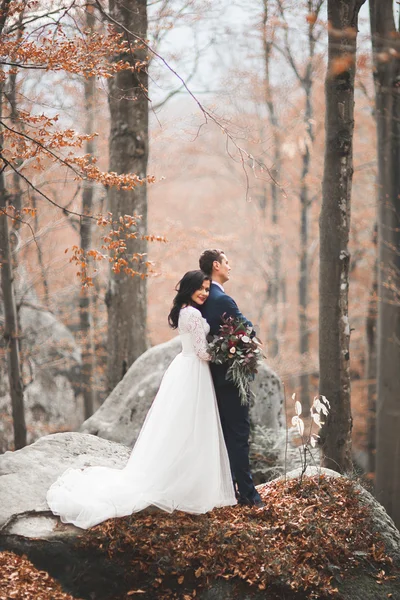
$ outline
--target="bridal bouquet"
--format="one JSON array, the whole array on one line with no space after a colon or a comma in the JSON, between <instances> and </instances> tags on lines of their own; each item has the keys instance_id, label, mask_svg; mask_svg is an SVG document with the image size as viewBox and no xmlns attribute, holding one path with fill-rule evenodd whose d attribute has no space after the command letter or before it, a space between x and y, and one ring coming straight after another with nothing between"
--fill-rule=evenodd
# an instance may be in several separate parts
<instances>
[{"instance_id":1,"label":"bridal bouquet","mask_svg":"<svg viewBox=\"0 0 400 600\"><path fill-rule=\"evenodd\" d=\"M250 382L257 371L257 368L263 357L260 347L262 343L255 337L251 337L252 332L252 328L241 321L232 317L222 317L223 324L222 324L218 335L214 336L208 347L208 352L213 363L220 364L230 363L226 375L226 379L231 381L238 387L242 404L247 404L251 393L250 388Z\"/></svg>"}]
</instances>

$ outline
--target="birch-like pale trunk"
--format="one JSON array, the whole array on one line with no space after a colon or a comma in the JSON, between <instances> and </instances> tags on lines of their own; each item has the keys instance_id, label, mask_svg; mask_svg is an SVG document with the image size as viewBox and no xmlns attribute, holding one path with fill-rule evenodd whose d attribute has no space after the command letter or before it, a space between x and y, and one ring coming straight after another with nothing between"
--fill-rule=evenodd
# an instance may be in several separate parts
<instances>
[{"instance_id":1,"label":"birch-like pale trunk","mask_svg":"<svg viewBox=\"0 0 400 600\"><path fill-rule=\"evenodd\" d=\"M315 47L319 34L317 30L318 19L324 0L307 0L308 27L307 38L307 61L304 69L296 57L296 53L289 37L286 13L287 8L282 0L277 0L277 4L280 15L286 25L281 51L304 93L304 110L302 111L304 128L304 139L300 148L301 164L299 198L300 203L299 252L298 305L299 339L299 350L301 365L301 373L299 378L300 396L304 416L308 416L310 409L309 366L309 288L310 284L309 261L309 228L311 201L308 179L311 167L313 143L315 139L313 125L313 96Z\"/></svg>"},{"instance_id":2,"label":"birch-like pale trunk","mask_svg":"<svg viewBox=\"0 0 400 600\"><path fill-rule=\"evenodd\" d=\"M377 353L376 473L375 486L376 497L383 505L398 527L400 526L400 332L400 127L400 58L399 30L396 26L392 0L370 0L371 29L374 59L374 75L376 98L376 111L378 150L378 286Z\"/></svg>"},{"instance_id":3,"label":"birch-like pale trunk","mask_svg":"<svg viewBox=\"0 0 400 600\"><path fill-rule=\"evenodd\" d=\"M147 175L148 147L148 104L147 93L148 77L145 69L139 72L123 70L110 79L109 92L109 102L111 127L109 146L109 170L119 173L134 173L143 178ZM108 385L110 392L123 377L130 366L147 348L147 281L137 276L133 278L123 273L116 274L111 271L106 299L108 310ZM147 242L139 238L147 232L147 193L146 184L131 190L118 190L113 187L108 190L108 208L116 219L120 216L137 214L142 216L138 226L138 239L127 240L127 253L131 255L135 253L145 254L147 250ZM147 36L147 0L132 0L128 3L122 0L110 0L109 5L110 14L113 19L145 40ZM133 63L145 60L147 50L135 50L135 40L130 37L132 52L120 57Z\"/></svg>"},{"instance_id":4,"label":"birch-like pale trunk","mask_svg":"<svg viewBox=\"0 0 400 600\"><path fill-rule=\"evenodd\" d=\"M356 44L359 11L365 0L328 0L328 65L325 86L326 108L325 128L326 132L322 204L320 216L320 267L319 290L319 339L320 393L326 396L330 403L331 409L326 424L321 431L321 441L325 466L341 472L349 471L352 465L351 454L351 437L352 423L350 398L350 329L348 309L349 271L350 256L349 247L350 214L353 167L354 90Z\"/></svg>"},{"instance_id":5,"label":"birch-like pale trunk","mask_svg":"<svg viewBox=\"0 0 400 600\"><path fill-rule=\"evenodd\" d=\"M272 44L269 38L267 29L269 14L269 0L263 0L263 45L265 72L265 99L268 112L269 123L272 131L273 149L273 165L271 169L272 180L270 185L271 201L272 249L272 276L269 282L268 297L270 308L268 336L268 355L275 358L279 352L279 299L281 287L281 251L280 240L277 230L279 222L279 209L281 198L280 189L276 182L280 182L282 160L281 155L281 144L278 120L270 73L270 68Z\"/></svg>"},{"instance_id":6,"label":"birch-like pale trunk","mask_svg":"<svg viewBox=\"0 0 400 600\"><path fill-rule=\"evenodd\" d=\"M313 106L314 64L316 42L317 40L315 27L324 0L318 0L315 4L313 0L308 0L307 7L309 15L315 15L315 21L311 18L308 23L308 52L307 63L304 75L298 77L305 96L305 107L303 113L303 118L305 133L304 145L301 154L300 211L300 263L298 289L299 295L299 348L303 372L300 377L300 399L303 409L303 414L308 417L310 410L309 361L310 338L309 325L309 296L310 278L309 255L310 236L309 229L311 203L308 179L311 167L312 149L315 138L313 124L314 113Z\"/></svg>"}]
</instances>

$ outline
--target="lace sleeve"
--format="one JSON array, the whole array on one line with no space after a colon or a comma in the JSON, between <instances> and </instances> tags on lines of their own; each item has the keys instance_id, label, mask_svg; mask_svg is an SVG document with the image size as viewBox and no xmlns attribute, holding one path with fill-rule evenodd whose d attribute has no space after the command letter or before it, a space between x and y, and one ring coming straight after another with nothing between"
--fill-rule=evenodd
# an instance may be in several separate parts
<instances>
[{"instance_id":1,"label":"lace sleeve","mask_svg":"<svg viewBox=\"0 0 400 600\"><path fill-rule=\"evenodd\" d=\"M196 354L199 358L203 360L210 361L211 358L207 351L208 347L204 328L203 321L201 314L196 308L195 310L191 310L186 322L186 326L187 330L191 335L193 346Z\"/></svg>"}]
</instances>

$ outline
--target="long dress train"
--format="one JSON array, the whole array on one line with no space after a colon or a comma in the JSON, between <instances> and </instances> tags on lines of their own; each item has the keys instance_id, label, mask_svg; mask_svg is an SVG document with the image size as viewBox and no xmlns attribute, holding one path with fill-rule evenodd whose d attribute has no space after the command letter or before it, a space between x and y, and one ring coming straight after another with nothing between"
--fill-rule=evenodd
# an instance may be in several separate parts
<instances>
[{"instance_id":1,"label":"long dress train","mask_svg":"<svg viewBox=\"0 0 400 600\"><path fill-rule=\"evenodd\" d=\"M127 464L123 470L104 467L90 467L83 469L69 469L48 489L47 502L53 513L60 516L61 521L86 529L110 518L125 516L153 505L171 513L175 509L195 514L204 513L216 507L236 504L228 457L221 427L214 389L208 363L209 357L206 351L206 335L210 328L197 309L191 306L181 309L178 328L182 343L182 352L174 359L164 375L159 391L149 411Z\"/></svg>"}]
</instances>

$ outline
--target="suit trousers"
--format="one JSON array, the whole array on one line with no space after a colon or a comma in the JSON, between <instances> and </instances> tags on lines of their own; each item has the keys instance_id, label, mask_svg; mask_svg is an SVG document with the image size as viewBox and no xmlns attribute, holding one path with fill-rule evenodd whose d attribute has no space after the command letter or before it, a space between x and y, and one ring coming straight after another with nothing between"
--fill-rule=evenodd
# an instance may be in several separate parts
<instances>
[{"instance_id":1,"label":"suit trousers","mask_svg":"<svg viewBox=\"0 0 400 600\"><path fill-rule=\"evenodd\" d=\"M230 462L231 469L234 481L236 481L241 500L245 502L251 503L260 498L254 486L250 471L249 456L249 438L250 430L249 405L242 405L237 387L229 382L214 381L216 394L222 428Z\"/></svg>"}]
</instances>

